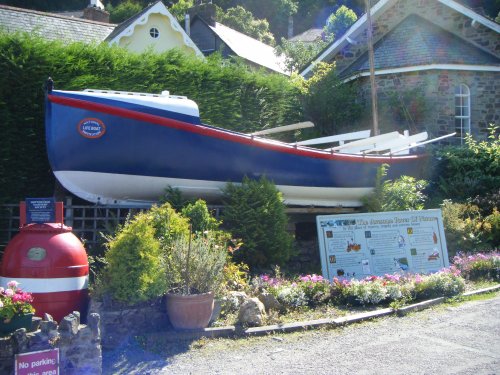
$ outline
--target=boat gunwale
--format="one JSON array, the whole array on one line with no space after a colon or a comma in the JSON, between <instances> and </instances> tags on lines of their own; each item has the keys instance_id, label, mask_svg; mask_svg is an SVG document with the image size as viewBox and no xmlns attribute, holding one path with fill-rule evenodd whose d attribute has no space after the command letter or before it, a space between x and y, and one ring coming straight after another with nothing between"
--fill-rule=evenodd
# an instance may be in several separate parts
<instances>
[{"instance_id":1,"label":"boat gunwale","mask_svg":"<svg viewBox=\"0 0 500 375\"><path fill-rule=\"evenodd\" d=\"M98 103L91 100L87 100L72 98L65 96L57 96L58 91L65 95L77 93L71 92L59 90L55 90L47 94L47 98L50 102L66 106L118 116L166 127L198 134L209 137L215 138L284 153L292 154L303 157L354 162L364 162L377 163L386 162L390 164L409 161L428 157L428 154L400 155L392 155L388 156L376 155L361 155L337 153L304 146L295 145L275 140L271 140L209 125L191 123L157 115L106 104ZM126 103L123 101L111 98L106 99L119 103ZM141 107L151 108L142 104ZM90 94L88 98L94 98Z\"/></svg>"}]
</instances>

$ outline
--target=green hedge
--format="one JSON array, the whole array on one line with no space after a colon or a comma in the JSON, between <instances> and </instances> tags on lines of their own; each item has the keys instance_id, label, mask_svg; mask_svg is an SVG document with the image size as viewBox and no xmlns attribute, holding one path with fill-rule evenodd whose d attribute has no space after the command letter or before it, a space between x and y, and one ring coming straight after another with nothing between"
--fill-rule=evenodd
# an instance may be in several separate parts
<instances>
[{"instance_id":1,"label":"green hedge","mask_svg":"<svg viewBox=\"0 0 500 375\"><path fill-rule=\"evenodd\" d=\"M23 34L8 34L0 32L0 125L0 202L14 202L27 196L51 196L54 190L54 181L46 155L44 129L44 101L43 84L49 75L54 79L56 89L75 90L90 88L146 92L160 92L167 89L173 94L186 96L198 103L202 121L209 124L234 130L248 132L302 120L299 89L286 77L262 72L251 72L243 64L229 63L216 56L203 61L197 58L187 56L175 50L162 54L147 52L143 54L133 54L119 48L106 45L89 45L78 43L66 45Z\"/></svg>"}]
</instances>

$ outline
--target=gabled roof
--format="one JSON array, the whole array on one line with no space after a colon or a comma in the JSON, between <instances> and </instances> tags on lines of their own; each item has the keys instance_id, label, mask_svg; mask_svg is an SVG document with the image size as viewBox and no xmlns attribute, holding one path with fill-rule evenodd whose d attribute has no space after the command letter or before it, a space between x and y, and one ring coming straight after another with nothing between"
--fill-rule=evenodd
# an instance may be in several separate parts
<instances>
[{"instance_id":1,"label":"gabled roof","mask_svg":"<svg viewBox=\"0 0 500 375\"><path fill-rule=\"evenodd\" d=\"M477 65L500 65L500 60L494 56L480 50L465 41L416 15L410 15L374 45L374 69L389 69L420 65L454 64ZM369 70L368 52L366 53L352 65L341 73L345 77Z\"/></svg>"},{"instance_id":2,"label":"gabled roof","mask_svg":"<svg viewBox=\"0 0 500 375\"><path fill-rule=\"evenodd\" d=\"M20 32L35 33L47 39L54 40L61 40L69 42L83 42L87 43L92 42L101 42L112 32L116 25L77 18L68 17L56 14L36 11L2 5L0 5L0 28L8 32Z\"/></svg>"},{"instance_id":3,"label":"gabled roof","mask_svg":"<svg viewBox=\"0 0 500 375\"><path fill-rule=\"evenodd\" d=\"M350 27L342 37L334 41L321 52L307 67L302 70L300 74L305 77L310 75L315 65L320 62L325 61L329 61L348 44L353 43L356 37L364 33L367 27L367 15L365 14ZM442 4L471 19L473 23L478 23L500 34L500 25L475 12L453 0L435 0ZM370 16L375 20L389 8L399 0L381 0L370 9Z\"/></svg>"},{"instance_id":4,"label":"gabled roof","mask_svg":"<svg viewBox=\"0 0 500 375\"><path fill-rule=\"evenodd\" d=\"M168 18L174 31L180 34L185 44L193 49L198 56L203 57L203 54L185 32L178 22L167 9L161 0L158 0L147 7L132 17L118 25L110 35L105 39L111 44L118 44L122 37L130 36L134 33L134 29L138 26L146 23L151 14L160 14Z\"/></svg>"},{"instance_id":5,"label":"gabled roof","mask_svg":"<svg viewBox=\"0 0 500 375\"><path fill-rule=\"evenodd\" d=\"M200 17L198 18L206 23L211 30L232 50L234 54L257 65L265 67L273 71L288 75L290 74L285 70L284 58L276 56L274 47L268 45L237 31L217 22L212 26L207 23Z\"/></svg>"}]
</instances>

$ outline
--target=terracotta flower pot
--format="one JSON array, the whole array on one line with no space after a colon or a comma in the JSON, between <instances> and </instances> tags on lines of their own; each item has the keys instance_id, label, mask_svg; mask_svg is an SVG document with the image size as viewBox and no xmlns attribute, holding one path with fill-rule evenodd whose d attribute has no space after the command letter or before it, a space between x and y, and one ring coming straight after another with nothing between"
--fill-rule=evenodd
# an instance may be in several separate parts
<instances>
[{"instance_id":1,"label":"terracotta flower pot","mask_svg":"<svg viewBox=\"0 0 500 375\"><path fill-rule=\"evenodd\" d=\"M207 327L213 311L214 305L214 296L213 292L207 292L209 293L190 295L167 294L166 304L168 316L173 327L177 329L199 329Z\"/></svg>"}]
</instances>

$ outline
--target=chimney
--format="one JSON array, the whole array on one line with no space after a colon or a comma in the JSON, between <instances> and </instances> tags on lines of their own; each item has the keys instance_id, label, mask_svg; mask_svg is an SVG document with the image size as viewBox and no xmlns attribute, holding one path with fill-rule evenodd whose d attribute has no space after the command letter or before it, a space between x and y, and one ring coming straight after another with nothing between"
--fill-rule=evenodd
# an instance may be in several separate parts
<instances>
[{"instance_id":1,"label":"chimney","mask_svg":"<svg viewBox=\"0 0 500 375\"><path fill-rule=\"evenodd\" d=\"M105 23L109 23L110 14L106 11L96 7L88 6L90 7L85 8L84 11L83 18L89 20L101 22Z\"/></svg>"},{"instance_id":2,"label":"chimney","mask_svg":"<svg viewBox=\"0 0 500 375\"><path fill-rule=\"evenodd\" d=\"M210 2L211 3L202 3L202 1L198 1L196 5L188 10L188 14L192 19L196 14L211 26L215 26L216 20L216 6Z\"/></svg>"},{"instance_id":3,"label":"chimney","mask_svg":"<svg viewBox=\"0 0 500 375\"><path fill-rule=\"evenodd\" d=\"M190 36L190 16L189 14L185 14L185 31L188 36Z\"/></svg>"}]
</instances>

